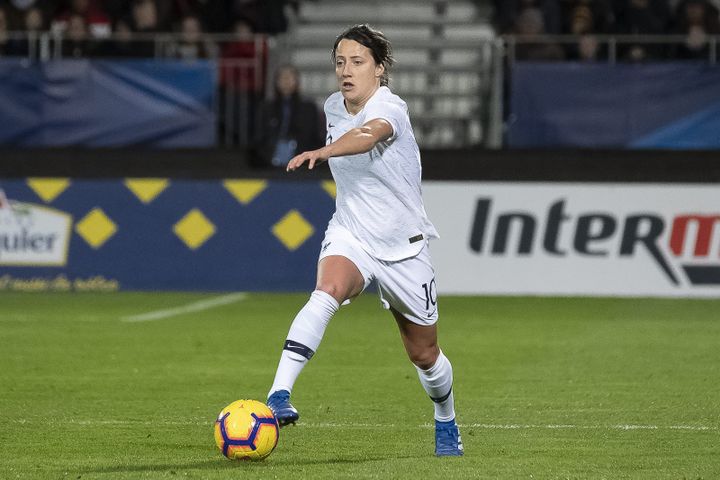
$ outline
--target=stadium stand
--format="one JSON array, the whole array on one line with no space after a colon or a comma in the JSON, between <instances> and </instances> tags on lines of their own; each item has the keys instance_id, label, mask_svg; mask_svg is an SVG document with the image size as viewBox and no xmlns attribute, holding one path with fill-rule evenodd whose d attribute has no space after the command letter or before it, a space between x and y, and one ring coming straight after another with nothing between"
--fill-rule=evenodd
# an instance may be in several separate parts
<instances>
[{"instance_id":1,"label":"stadium stand","mask_svg":"<svg viewBox=\"0 0 720 480\"><path fill-rule=\"evenodd\" d=\"M499 74L495 57L500 53L493 42L495 36L491 25L492 9L481 3L462 0L452 2L433 0L386 2L379 1L363 2L321 0L301 3L295 27L289 33L289 60L300 68L304 91L321 103L336 87L329 52L337 34L349 26L364 22L382 30L393 42L397 64L392 75L391 86L409 105L419 144L426 148L477 145L499 146L498 132L491 131L489 117L497 112L498 97L493 98L493 76Z\"/></svg>"},{"instance_id":2,"label":"stadium stand","mask_svg":"<svg viewBox=\"0 0 720 480\"><path fill-rule=\"evenodd\" d=\"M217 100L213 108L218 120L218 147L249 148L255 136L250 127L257 124L255 105L272 94L271 77L277 66L288 62L300 68L303 91L319 105L337 88L328 52L337 34L352 24L367 22L386 33L395 46L396 60L391 87L408 102L418 142L423 149L514 146L507 139L513 119L510 102L515 62L568 60L587 63L661 62L688 59L717 65L720 42L720 0L633 0L589 3L585 0L516 0L504 2L485 0L399 0L395 2L335 0L131 0L27 0L0 3L0 57L26 57L35 67L59 58L165 58L191 62L204 59L218 62ZM612 147L624 145L614 141Z\"/></svg>"}]
</instances>

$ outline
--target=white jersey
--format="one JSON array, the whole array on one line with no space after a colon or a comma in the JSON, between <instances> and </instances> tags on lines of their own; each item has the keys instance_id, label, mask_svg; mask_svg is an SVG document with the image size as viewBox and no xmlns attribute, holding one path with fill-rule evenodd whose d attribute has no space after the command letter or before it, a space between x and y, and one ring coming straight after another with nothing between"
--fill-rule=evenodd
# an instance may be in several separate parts
<instances>
[{"instance_id":1,"label":"white jersey","mask_svg":"<svg viewBox=\"0 0 720 480\"><path fill-rule=\"evenodd\" d=\"M428 239L438 237L438 233L428 218L423 205L421 190L421 166L419 149L411 126L406 103L384 86L378 89L358 114L352 115L347 111L341 91L332 94L325 103L324 108L328 124L328 143L335 141L351 129L361 126L373 119L384 119L392 126L393 134L389 139L378 144L369 152L356 155L333 157L328 162L337 187L336 210L330 222L330 227L337 226L344 227L363 247L372 256L384 261L396 261L415 256L420 252Z\"/></svg>"}]
</instances>

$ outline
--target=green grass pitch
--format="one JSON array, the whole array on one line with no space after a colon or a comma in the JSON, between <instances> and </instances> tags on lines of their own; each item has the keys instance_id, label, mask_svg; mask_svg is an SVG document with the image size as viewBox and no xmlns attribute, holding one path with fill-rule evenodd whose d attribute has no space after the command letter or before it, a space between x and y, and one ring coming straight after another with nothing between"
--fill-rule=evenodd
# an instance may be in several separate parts
<instances>
[{"instance_id":1,"label":"green grass pitch","mask_svg":"<svg viewBox=\"0 0 720 480\"><path fill-rule=\"evenodd\" d=\"M123 317L190 304L217 295L148 293L88 294L35 294L1 293L0 298L0 479L126 479L149 478L243 479L463 479L467 478L556 479L575 478L720 479L720 300L446 297L440 300L440 341L454 367L457 412L467 455L461 458L433 457L432 407L404 353L394 322L373 294L366 294L349 307L343 307L330 324L323 344L296 384L292 400L302 415L299 425L282 429L278 448L266 461L255 464L228 461L213 445L212 423L223 406L239 398L265 399L288 326L308 295L252 294L237 303L145 322L125 322Z\"/></svg>"}]
</instances>

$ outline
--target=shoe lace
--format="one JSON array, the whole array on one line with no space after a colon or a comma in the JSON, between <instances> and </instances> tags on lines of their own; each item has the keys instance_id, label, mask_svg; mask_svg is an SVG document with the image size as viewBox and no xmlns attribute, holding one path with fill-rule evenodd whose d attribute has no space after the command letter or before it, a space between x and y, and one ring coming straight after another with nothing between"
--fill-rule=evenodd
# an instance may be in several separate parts
<instances>
[{"instance_id":1,"label":"shoe lace","mask_svg":"<svg viewBox=\"0 0 720 480\"><path fill-rule=\"evenodd\" d=\"M287 402L289 399L289 394L285 391L277 391L272 394L270 398L268 403L274 406L280 405Z\"/></svg>"},{"instance_id":2,"label":"shoe lace","mask_svg":"<svg viewBox=\"0 0 720 480\"><path fill-rule=\"evenodd\" d=\"M459 442L459 432L457 428L452 426L439 429L438 434L439 439L442 444L456 446Z\"/></svg>"}]
</instances>

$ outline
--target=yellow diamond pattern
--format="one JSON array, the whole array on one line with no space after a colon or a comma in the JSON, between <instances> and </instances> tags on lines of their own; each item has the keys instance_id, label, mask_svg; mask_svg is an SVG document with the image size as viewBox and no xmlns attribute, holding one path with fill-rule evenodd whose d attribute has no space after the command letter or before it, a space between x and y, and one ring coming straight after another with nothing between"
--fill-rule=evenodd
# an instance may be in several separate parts
<instances>
[{"instance_id":1,"label":"yellow diamond pattern","mask_svg":"<svg viewBox=\"0 0 720 480\"><path fill-rule=\"evenodd\" d=\"M249 203L257 197L261 192L267 188L267 180L225 180L222 185L241 203L245 205Z\"/></svg>"},{"instance_id":2,"label":"yellow diamond pattern","mask_svg":"<svg viewBox=\"0 0 720 480\"><path fill-rule=\"evenodd\" d=\"M314 228L298 211L293 209L289 212L279 221L272 227L272 232L291 252L300 247L314 232Z\"/></svg>"},{"instance_id":3,"label":"yellow diamond pattern","mask_svg":"<svg viewBox=\"0 0 720 480\"><path fill-rule=\"evenodd\" d=\"M326 180L321 183L322 188L333 198L336 198L336 186L335 182L330 180Z\"/></svg>"},{"instance_id":4,"label":"yellow diamond pattern","mask_svg":"<svg viewBox=\"0 0 720 480\"><path fill-rule=\"evenodd\" d=\"M77 223L76 228L76 232L92 247L97 249L107 242L107 240L115 234L117 230L116 224L98 207L89 212L86 216Z\"/></svg>"},{"instance_id":5,"label":"yellow diamond pattern","mask_svg":"<svg viewBox=\"0 0 720 480\"><path fill-rule=\"evenodd\" d=\"M51 202L68 188L70 184L69 178L28 178L27 181L28 186L44 201L47 203Z\"/></svg>"},{"instance_id":6,"label":"yellow diamond pattern","mask_svg":"<svg viewBox=\"0 0 720 480\"><path fill-rule=\"evenodd\" d=\"M216 229L214 224L198 209L193 209L181 219L173 226L173 231L190 249L195 250L201 246L211 237L215 234Z\"/></svg>"},{"instance_id":7,"label":"yellow diamond pattern","mask_svg":"<svg viewBox=\"0 0 720 480\"><path fill-rule=\"evenodd\" d=\"M126 187L142 202L145 204L149 204L151 202L168 187L169 183L168 179L156 178L147 178L133 179L129 178L124 181Z\"/></svg>"}]
</instances>

